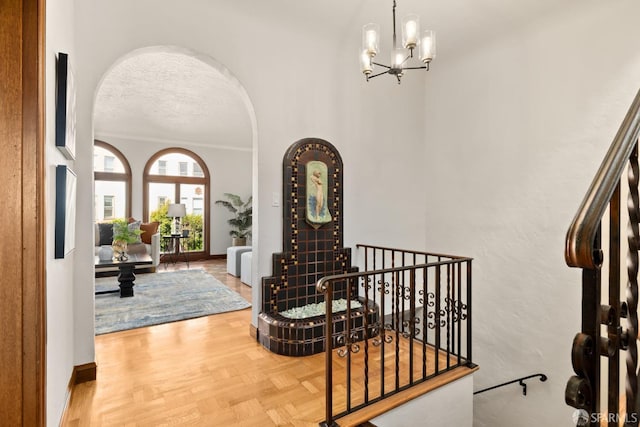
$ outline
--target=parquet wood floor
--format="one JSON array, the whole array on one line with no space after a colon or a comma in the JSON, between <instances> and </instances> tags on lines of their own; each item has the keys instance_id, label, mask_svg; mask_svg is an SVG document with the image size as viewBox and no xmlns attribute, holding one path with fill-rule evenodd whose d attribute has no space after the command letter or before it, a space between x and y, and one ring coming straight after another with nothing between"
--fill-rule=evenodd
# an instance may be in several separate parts
<instances>
[{"instance_id":1,"label":"parquet wood floor","mask_svg":"<svg viewBox=\"0 0 640 427\"><path fill-rule=\"evenodd\" d=\"M260 426L316 426L324 417L324 354L295 358L276 355L266 350L249 335L251 309L98 336L96 342L97 381L75 385L62 425L67 426ZM252 289L226 273L225 260L191 262L190 268L203 268L250 301ZM186 267L182 262L165 269L162 264L156 274ZM344 405L337 396L337 406ZM336 377L342 368L337 367Z\"/></svg>"}]
</instances>

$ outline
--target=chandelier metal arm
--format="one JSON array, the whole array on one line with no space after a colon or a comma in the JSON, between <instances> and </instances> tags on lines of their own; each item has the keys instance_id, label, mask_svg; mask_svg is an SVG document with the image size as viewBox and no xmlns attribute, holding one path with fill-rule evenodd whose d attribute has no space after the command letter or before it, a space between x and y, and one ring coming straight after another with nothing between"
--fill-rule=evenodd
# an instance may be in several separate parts
<instances>
[{"instance_id":1,"label":"chandelier metal arm","mask_svg":"<svg viewBox=\"0 0 640 427\"><path fill-rule=\"evenodd\" d=\"M384 74L388 74L388 71L382 71L382 72L372 75L367 75L366 77L367 81L373 78Z\"/></svg>"},{"instance_id":2,"label":"chandelier metal arm","mask_svg":"<svg viewBox=\"0 0 640 427\"><path fill-rule=\"evenodd\" d=\"M387 69L391 69L391 67L380 63L374 62L372 62L372 64L383 67Z\"/></svg>"},{"instance_id":3,"label":"chandelier metal arm","mask_svg":"<svg viewBox=\"0 0 640 427\"><path fill-rule=\"evenodd\" d=\"M424 69L428 70L429 68L428 63L426 66L414 67L403 67L403 70L422 69Z\"/></svg>"}]
</instances>

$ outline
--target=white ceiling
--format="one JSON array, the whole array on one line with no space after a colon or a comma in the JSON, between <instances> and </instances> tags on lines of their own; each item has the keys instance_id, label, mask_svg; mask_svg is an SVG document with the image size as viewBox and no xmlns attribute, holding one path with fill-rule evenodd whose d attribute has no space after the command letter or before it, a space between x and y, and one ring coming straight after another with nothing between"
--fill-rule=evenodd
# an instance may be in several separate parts
<instances>
[{"instance_id":1,"label":"white ceiling","mask_svg":"<svg viewBox=\"0 0 640 427\"><path fill-rule=\"evenodd\" d=\"M236 86L212 66L186 54L165 52L146 52L127 58L119 63L108 73L98 91L95 106L94 124L97 137L117 136L135 140L156 140L174 144L182 142L207 145L250 149L252 144L252 130L249 115Z\"/></svg>"},{"instance_id":2,"label":"white ceiling","mask_svg":"<svg viewBox=\"0 0 640 427\"><path fill-rule=\"evenodd\" d=\"M156 140L175 144L181 142L250 149L252 142L251 123L245 106L235 85L213 67L196 58L176 52L147 52L127 58L115 66L104 79L96 98L94 127L97 137L120 136L135 140ZM397 12L398 20L410 12L420 14L423 27L438 31L438 56L460 54L515 26L527 25L554 9L571 7L578 0L398 0ZM234 0L233 5L225 4L238 12L253 15L279 26L287 26L333 39L339 43L357 36L363 23L379 21L384 31L390 32L392 0L325 0L321 1L301 0L273 0L268 2L255 0Z\"/></svg>"}]
</instances>

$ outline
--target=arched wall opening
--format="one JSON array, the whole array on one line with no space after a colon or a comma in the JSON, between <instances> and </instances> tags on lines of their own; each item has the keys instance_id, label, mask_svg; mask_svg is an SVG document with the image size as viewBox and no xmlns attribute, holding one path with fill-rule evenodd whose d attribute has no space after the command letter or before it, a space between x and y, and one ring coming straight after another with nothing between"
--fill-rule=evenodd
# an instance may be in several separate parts
<instances>
[{"instance_id":1,"label":"arched wall opening","mask_svg":"<svg viewBox=\"0 0 640 427\"><path fill-rule=\"evenodd\" d=\"M236 168L235 174L252 171L248 174L247 194L241 194L243 198L258 192L258 142L257 121L254 107L245 88L228 68L212 57L186 48L175 46L152 46L134 50L122 56L112 64L102 76L97 84L94 92L92 122L93 138L105 141L121 150L131 163L132 169L133 217L143 217L143 171L146 163L152 155L164 148L175 147L183 147L203 158L211 174L211 188L209 196L209 209L212 220L211 225L212 233L221 224L226 225L227 214L219 207L215 207L213 202L226 192L243 192L223 187L215 187L222 177L232 174L234 167L240 160L248 162L246 168ZM106 109L111 116L103 116L105 110L100 104L106 100L113 100L115 96L128 97L127 90L139 90L134 88L136 81L125 81L119 93L112 88L105 98L105 88L112 84L109 79L115 74L122 73L122 69L136 72L136 60L155 55L170 63L175 59L210 69L212 78L208 81L215 85L224 84L226 93L233 93L237 98L234 105L240 104L245 117L242 121L247 129L245 137L239 146L232 144L235 140L222 138L209 142L205 135L207 121L199 116L194 127L203 132L190 139L188 134L167 137L163 135L146 136L136 132L140 129L124 121L123 132L109 131L108 119L112 119L112 123L118 123L116 109ZM223 235L230 241L224 243L223 247L219 236L211 235L210 255L219 255L225 253L224 249L231 244L226 227ZM251 244L255 253L258 246L258 198L254 196L253 203L254 220ZM252 258L253 284L253 293L257 292L257 252ZM215 153L227 152L234 160L217 164L210 163L211 159L220 162ZM197 101L201 93L198 89L183 94L185 98ZM155 109L159 103L154 105L141 103L141 108ZM147 82L137 80L138 86L144 86ZM171 116L168 121L176 120L181 123L176 117ZM184 75L185 80L194 77L191 75Z\"/></svg>"}]
</instances>

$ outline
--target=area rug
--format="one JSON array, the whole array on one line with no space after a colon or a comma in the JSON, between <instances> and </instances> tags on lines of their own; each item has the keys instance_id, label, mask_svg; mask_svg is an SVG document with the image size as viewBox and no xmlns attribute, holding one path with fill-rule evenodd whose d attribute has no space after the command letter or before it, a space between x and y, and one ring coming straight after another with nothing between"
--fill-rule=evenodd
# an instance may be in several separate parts
<instances>
[{"instance_id":1,"label":"area rug","mask_svg":"<svg viewBox=\"0 0 640 427\"><path fill-rule=\"evenodd\" d=\"M243 309L252 306L237 293L203 270L180 270L182 271L141 274L136 275L133 298L120 298L118 293L95 295L95 335L137 328ZM116 276L95 279L96 291L119 289Z\"/></svg>"}]
</instances>

